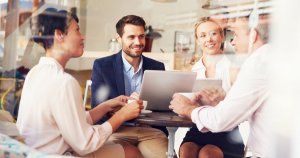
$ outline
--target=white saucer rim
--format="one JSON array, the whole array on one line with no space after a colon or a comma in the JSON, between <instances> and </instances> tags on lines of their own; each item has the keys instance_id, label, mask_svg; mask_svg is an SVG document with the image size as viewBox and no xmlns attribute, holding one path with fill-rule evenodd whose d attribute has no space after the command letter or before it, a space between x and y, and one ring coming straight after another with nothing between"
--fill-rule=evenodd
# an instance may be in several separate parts
<instances>
[{"instance_id":1,"label":"white saucer rim","mask_svg":"<svg viewBox=\"0 0 300 158\"><path fill-rule=\"evenodd\" d=\"M153 113L152 112L151 110L141 110L141 114Z\"/></svg>"}]
</instances>

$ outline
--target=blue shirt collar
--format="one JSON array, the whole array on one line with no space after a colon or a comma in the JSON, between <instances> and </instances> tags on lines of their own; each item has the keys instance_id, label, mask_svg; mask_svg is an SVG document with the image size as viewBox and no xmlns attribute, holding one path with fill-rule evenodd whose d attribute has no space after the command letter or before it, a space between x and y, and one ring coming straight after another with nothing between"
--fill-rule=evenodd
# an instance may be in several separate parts
<instances>
[{"instance_id":1,"label":"blue shirt collar","mask_svg":"<svg viewBox=\"0 0 300 158\"><path fill-rule=\"evenodd\" d=\"M127 61L123 55L123 51L121 54L122 54L123 67L124 67L125 72L127 72L132 68L134 67ZM141 56L139 65L139 69L137 71L138 73L141 69L143 64L143 57Z\"/></svg>"}]
</instances>

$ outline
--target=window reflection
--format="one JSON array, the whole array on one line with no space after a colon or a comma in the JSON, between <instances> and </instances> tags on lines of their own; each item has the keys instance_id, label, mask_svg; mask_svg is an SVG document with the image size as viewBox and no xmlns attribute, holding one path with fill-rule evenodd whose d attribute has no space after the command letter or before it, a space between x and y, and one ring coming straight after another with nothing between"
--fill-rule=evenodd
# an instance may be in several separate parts
<instances>
[{"instance_id":1,"label":"window reflection","mask_svg":"<svg viewBox=\"0 0 300 158\"><path fill-rule=\"evenodd\" d=\"M239 67L243 66L245 58L249 57L245 54L239 55L235 54L236 50L231 44L235 37L234 24L238 17L247 16L253 11L254 1L246 0L240 2L215 0L208 1L190 0L188 2L184 0L179 0L169 3L164 3L147 0L124 0L120 1L114 0L109 1L103 0L92 0L88 1L76 0L5 0L0 2L0 93L1 109L9 111L17 120L19 103L22 95L22 88L28 72L39 62L40 58L45 56L45 36L38 31L38 15L47 8L51 7L60 10L64 9L69 11L78 15L79 19L80 32L85 36L84 47L84 53L82 57L71 59L66 66L65 71L77 79L82 89L82 96L87 96L87 108L91 103L91 96L90 91L85 92L87 81L91 79L93 63L96 59L108 56L118 52L122 48L116 39L117 36L115 28L116 22L123 16L132 14L143 17L146 22L146 28L145 35L151 32L159 33L160 38L156 38L152 37L149 52L144 52L144 56L163 62L167 71L191 71L195 64L200 60L204 53L201 47L198 45L197 40L193 35L194 29L193 24L203 17L210 17L220 24L224 34L224 38L220 47L223 55L232 63ZM257 3L257 14L273 14L275 2L270 0L264 0ZM245 141L248 137L249 129L248 125L241 134ZM247 35L240 35L244 37Z\"/></svg>"}]
</instances>

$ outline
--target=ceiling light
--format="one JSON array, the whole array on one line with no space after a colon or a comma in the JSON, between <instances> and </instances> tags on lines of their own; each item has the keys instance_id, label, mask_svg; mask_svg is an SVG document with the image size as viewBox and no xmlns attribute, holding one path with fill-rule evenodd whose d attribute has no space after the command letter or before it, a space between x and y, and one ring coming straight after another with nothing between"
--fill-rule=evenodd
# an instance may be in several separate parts
<instances>
[{"instance_id":1,"label":"ceiling light","mask_svg":"<svg viewBox=\"0 0 300 158\"><path fill-rule=\"evenodd\" d=\"M201 7L204 9L208 9L208 10L212 9L216 9L226 7L224 5L220 5L220 4L219 0L207 0L207 2Z\"/></svg>"}]
</instances>

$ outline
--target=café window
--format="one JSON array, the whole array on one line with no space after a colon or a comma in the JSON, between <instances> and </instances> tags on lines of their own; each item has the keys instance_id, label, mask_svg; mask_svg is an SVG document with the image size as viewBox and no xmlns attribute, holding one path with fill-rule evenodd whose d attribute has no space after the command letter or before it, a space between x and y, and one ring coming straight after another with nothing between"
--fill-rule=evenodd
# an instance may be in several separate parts
<instances>
[{"instance_id":1,"label":"caf\u00e9 window","mask_svg":"<svg viewBox=\"0 0 300 158\"><path fill-rule=\"evenodd\" d=\"M22 91L27 75L32 68L38 64L41 58L46 56L45 45L46 47L45 36L38 30L39 26L38 19L40 14L48 8L54 8L57 10L64 10L76 14L79 20L80 33L84 36L84 51L83 55L77 58L71 58L67 63L64 70L75 78L78 82L81 88L85 109L90 111L91 107L91 92L90 87L94 60L109 56L119 52L123 47L122 42L118 41L117 37L116 24L123 16L130 15L137 15L143 18L146 23L145 34L145 46L143 55L163 63L165 67L166 71L191 71L194 66L203 56L203 51L195 34L194 24L200 19L204 17L210 17L219 23L224 34L224 38L220 46L222 54L226 56L230 62L234 63L239 67L243 65L243 60L237 60L236 50L231 43L234 38L234 24L238 17L251 15L253 8L257 8L257 14L274 14L274 0L264 0L260 1L256 4L254 0L241 0L237 1L231 0L0 0L0 105L0 109L9 112L17 122L20 101L22 98ZM247 141L249 130L247 124L241 129L244 143ZM178 151L181 140L177 140L175 144L176 153ZM182 135L185 135L187 129L182 129ZM251 156L250 150L247 156Z\"/></svg>"}]
</instances>

